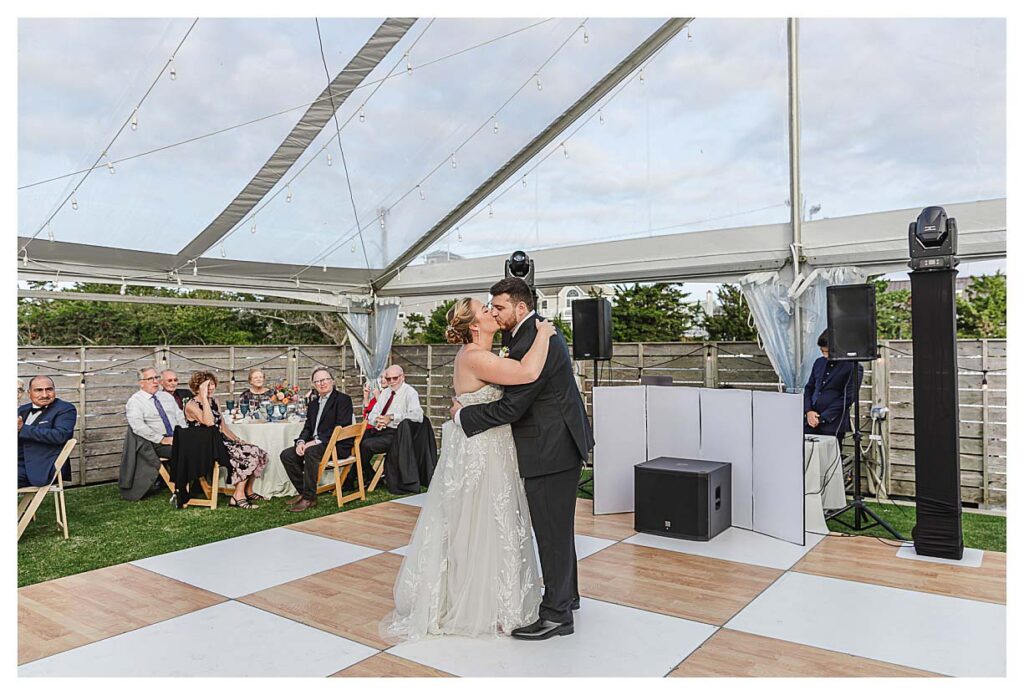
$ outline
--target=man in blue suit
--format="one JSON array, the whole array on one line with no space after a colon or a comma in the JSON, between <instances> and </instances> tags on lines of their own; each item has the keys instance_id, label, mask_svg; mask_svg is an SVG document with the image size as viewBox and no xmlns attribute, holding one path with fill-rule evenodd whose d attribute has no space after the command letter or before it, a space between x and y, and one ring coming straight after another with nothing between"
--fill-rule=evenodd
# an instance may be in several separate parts
<instances>
[{"instance_id":1,"label":"man in blue suit","mask_svg":"<svg viewBox=\"0 0 1024 695\"><path fill-rule=\"evenodd\" d=\"M804 389L805 434L835 435L841 444L845 434L849 429L849 411L858 393L862 377L862 369L858 362L829 360L828 334L826 330L819 337L817 343L823 354L814 363L810 377Z\"/></svg>"},{"instance_id":2,"label":"man in blue suit","mask_svg":"<svg viewBox=\"0 0 1024 695\"><path fill-rule=\"evenodd\" d=\"M46 376L36 376L29 381L28 389L31 402L18 407L18 487L49 485L53 478L53 466L64 445L72 438L77 419L77 410L72 404L56 398L53 380ZM66 463L62 470L64 480L70 480L70 463Z\"/></svg>"}]
</instances>

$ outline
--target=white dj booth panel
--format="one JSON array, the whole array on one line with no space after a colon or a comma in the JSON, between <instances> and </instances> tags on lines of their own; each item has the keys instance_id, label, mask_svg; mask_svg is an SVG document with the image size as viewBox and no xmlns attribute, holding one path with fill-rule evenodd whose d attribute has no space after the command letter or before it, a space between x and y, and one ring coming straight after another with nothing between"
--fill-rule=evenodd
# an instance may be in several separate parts
<instances>
[{"instance_id":1,"label":"white dj booth panel","mask_svg":"<svg viewBox=\"0 0 1024 695\"><path fill-rule=\"evenodd\" d=\"M699 458L703 460L727 462L731 464L732 480L732 526L753 530L753 497L752 474L753 459L751 391L735 389L705 389L699 388L701 444Z\"/></svg>"},{"instance_id":2,"label":"white dj booth panel","mask_svg":"<svg viewBox=\"0 0 1024 695\"><path fill-rule=\"evenodd\" d=\"M669 457L699 459L701 442L701 416L699 390L694 388L686 388L666 386L647 386L647 450L648 458Z\"/></svg>"},{"instance_id":3,"label":"white dj booth panel","mask_svg":"<svg viewBox=\"0 0 1024 695\"><path fill-rule=\"evenodd\" d=\"M647 424L646 386L622 386L618 387L601 387L593 389L593 418L595 442L594 457L594 513L599 514L632 512L634 508L634 466L648 459L646 438Z\"/></svg>"},{"instance_id":4,"label":"white dj booth panel","mask_svg":"<svg viewBox=\"0 0 1024 695\"><path fill-rule=\"evenodd\" d=\"M797 544L805 544L804 495L805 491L803 425L803 394L794 394L753 391L753 530Z\"/></svg>"}]
</instances>

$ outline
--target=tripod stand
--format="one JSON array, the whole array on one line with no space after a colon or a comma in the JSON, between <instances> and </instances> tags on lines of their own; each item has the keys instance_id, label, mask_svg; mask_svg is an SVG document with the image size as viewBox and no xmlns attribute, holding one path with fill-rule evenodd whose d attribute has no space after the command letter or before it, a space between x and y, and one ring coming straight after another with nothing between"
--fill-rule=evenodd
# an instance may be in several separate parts
<instances>
[{"instance_id":1,"label":"tripod stand","mask_svg":"<svg viewBox=\"0 0 1024 695\"><path fill-rule=\"evenodd\" d=\"M861 490L861 444L859 394L854 400L854 426L853 430L854 446L854 493L853 500L843 508L828 515L827 519L834 519L848 528L857 531L869 529L880 525L897 540L906 540L896 530L865 503ZM854 519L852 525L837 517L852 509ZM869 519L874 521L866 525L862 525L862 521L866 523Z\"/></svg>"}]
</instances>

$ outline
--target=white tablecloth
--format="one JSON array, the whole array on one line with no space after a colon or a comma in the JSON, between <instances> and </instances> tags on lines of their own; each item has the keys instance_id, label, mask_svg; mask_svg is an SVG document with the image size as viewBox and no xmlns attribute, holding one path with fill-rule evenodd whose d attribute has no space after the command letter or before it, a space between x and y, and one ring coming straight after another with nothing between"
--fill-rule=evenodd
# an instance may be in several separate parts
<instances>
[{"instance_id":1,"label":"white tablecloth","mask_svg":"<svg viewBox=\"0 0 1024 695\"><path fill-rule=\"evenodd\" d=\"M279 497L296 495L297 491L291 483L280 460L280 453L293 445L303 428L303 421L296 422L263 422L229 423L230 429L242 440L256 445L268 452L268 464L261 477L255 479L252 491L265 497ZM333 471L329 468L320 484L333 484Z\"/></svg>"},{"instance_id":2,"label":"white tablecloth","mask_svg":"<svg viewBox=\"0 0 1024 695\"><path fill-rule=\"evenodd\" d=\"M824 516L825 510L840 509L846 505L846 497L840 452L836 437L825 435L805 435L804 459L805 477L805 507L806 529L818 533L829 533Z\"/></svg>"}]
</instances>

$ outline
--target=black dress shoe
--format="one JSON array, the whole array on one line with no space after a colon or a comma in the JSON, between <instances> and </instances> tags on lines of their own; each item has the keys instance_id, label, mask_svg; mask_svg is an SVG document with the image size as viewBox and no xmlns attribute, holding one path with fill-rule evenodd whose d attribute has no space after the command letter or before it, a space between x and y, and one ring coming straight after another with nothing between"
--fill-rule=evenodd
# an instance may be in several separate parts
<instances>
[{"instance_id":1,"label":"black dress shoe","mask_svg":"<svg viewBox=\"0 0 1024 695\"><path fill-rule=\"evenodd\" d=\"M557 635L570 635L574 633L574 628L572 623L559 623L543 619L539 619L531 625L515 629L511 633L512 638L527 640L544 640Z\"/></svg>"},{"instance_id":2,"label":"black dress shoe","mask_svg":"<svg viewBox=\"0 0 1024 695\"><path fill-rule=\"evenodd\" d=\"M577 598L572 601L571 606L571 610L579 610L580 608L580 600L581 599Z\"/></svg>"}]
</instances>

